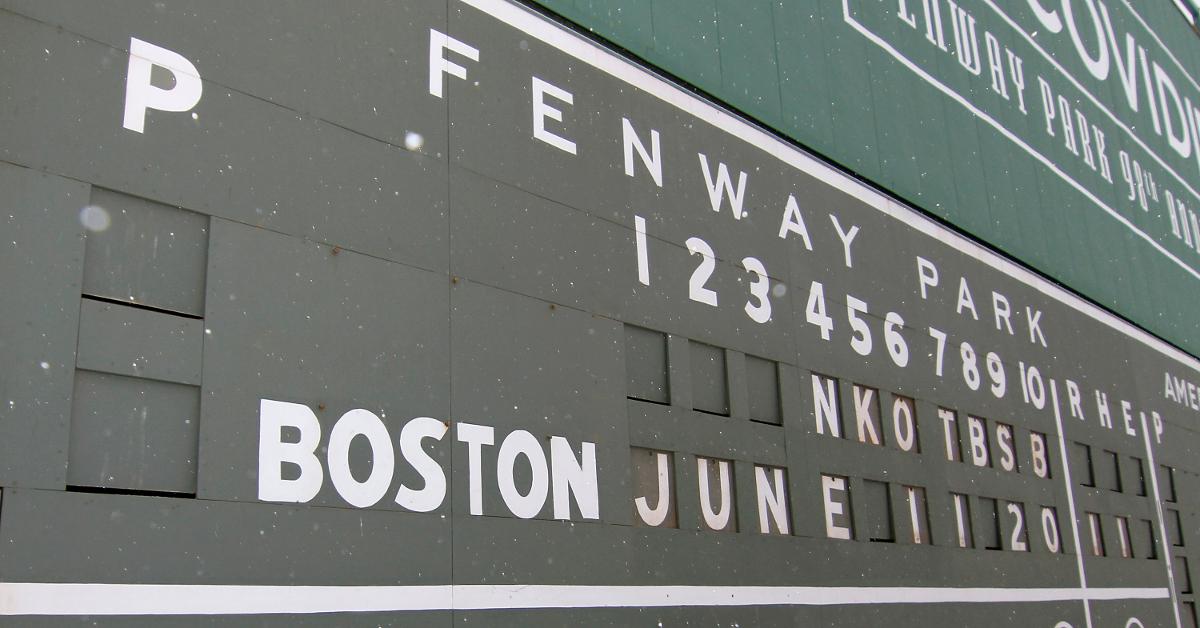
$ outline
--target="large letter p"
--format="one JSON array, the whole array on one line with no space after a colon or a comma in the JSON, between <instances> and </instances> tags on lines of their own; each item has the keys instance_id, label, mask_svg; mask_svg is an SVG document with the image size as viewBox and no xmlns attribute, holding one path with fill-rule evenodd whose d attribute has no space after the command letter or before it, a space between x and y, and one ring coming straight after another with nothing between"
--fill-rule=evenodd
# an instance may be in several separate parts
<instances>
[{"instance_id":1,"label":"large letter p","mask_svg":"<svg viewBox=\"0 0 1200 628\"><path fill-rule=\"evenodd\" d=\"M177 53L135 38L131 38L124 113L124 128L143 134L146 109L176 112L188 111L200 101L202 85L198 72L192 63ZM171 72L176 84L168 91L151 84L152 66L159 66Z\"/></svg>"}]
</instances>

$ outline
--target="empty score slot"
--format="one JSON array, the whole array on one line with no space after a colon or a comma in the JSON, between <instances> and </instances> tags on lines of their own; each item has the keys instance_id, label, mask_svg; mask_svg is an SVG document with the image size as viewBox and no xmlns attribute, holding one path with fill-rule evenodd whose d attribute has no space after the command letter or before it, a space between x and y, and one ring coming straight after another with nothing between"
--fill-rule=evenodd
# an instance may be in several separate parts
<instances>
[{"instance_id":1,"label":"empty score slot","mask_svg":"<svg viewBox=\"0 0 1200 628\"><path fill-rule=\"evenodd\" d=\"M83 212L92 219L84 219L86 231L83 283L84 294L155 307L163 310L203 317L208 246L209 218L201 214L108 190L94 188L90 204Z\"/></svg>"},{"instance_id":2,"label":"empty score slot","mask_svg":"<svg viewBox=\"0 0 1200 628\"><path fill-rule=\"evenodd\" d=\"M648 329L628 325L624 327L625 334L625 345L626 389L628 398L662 404L669 404L669 366L666 334Z\"/></svg>"},{"instance_id":3,"label":"empty score slot","mask_svg":"<svg viewBox=\"0 0 1200 628\"><path fill-rule=\"evenodd\" d=\"M691 367L693 407L697 411L724 416L729 416L729 399L725 349L694 341L689 341L689 358Z\"/></svg>"}]
</instances>

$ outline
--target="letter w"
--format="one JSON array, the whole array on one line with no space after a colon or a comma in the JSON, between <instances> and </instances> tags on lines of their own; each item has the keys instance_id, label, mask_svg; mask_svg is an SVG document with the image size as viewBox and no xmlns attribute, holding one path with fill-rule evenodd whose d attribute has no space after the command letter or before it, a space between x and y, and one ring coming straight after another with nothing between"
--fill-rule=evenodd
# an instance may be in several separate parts
<instances>
[{"instance_id":1,"label":"letter w","mask_svg":"<svg viewBox=\"0 0 1200 628\"><path fill-rule=\"evenodd\" d=\"M746 215L743 209L744 193L747 176L746 172L739 172L739 181L735 192L725 163L719 163L715 182L713 179L707 158L704 154L698 153L712 208L714 212L720 212L724 197L728 194L735 220L739 220Z\"/></svg>"},{"instance_id":2,"label":"letter w","mask_svg":"<svg viewBox=\"0 0 1200 628\"><path fill-rule=\"evenodd\" d=\"M953 31L955 39L955 53L960 64L974 75L979 76L981 72L981 60L979 54L979 46L975 18L961 8L952 0L947 0L951 11Z\"/></svg>"}]
</instances>

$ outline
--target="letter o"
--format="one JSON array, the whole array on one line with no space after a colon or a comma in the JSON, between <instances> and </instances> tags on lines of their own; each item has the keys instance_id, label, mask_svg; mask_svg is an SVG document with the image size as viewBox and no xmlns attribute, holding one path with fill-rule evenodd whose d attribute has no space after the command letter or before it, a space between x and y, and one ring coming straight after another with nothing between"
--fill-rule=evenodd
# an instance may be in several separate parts
<instances>
[{"instance_id":1,"label":"letter o","mask_svg":"<svg viewBox=\"0 0 1200 628\"><path fill-rule=\"evenodd\" d=\"M1056 11L1051 10L1047 10L1041 6L1040 0L1028 0L1028 3L1035 16L1039 21L1050 33L1055 34L1061 32L1063 25Z\"/></svg>"},{"instance_id":2,"label":"letter o","mask_svg":"<svg viewBox=\"0 0 1200 628\"><path fill-rule=\"evenodd\" d=\"M497 484L502 497L506 505L515 516L525 519L533 518L542 510L547 498L549 485L546 455L536 437L524 430L516 430L505 438L498 453L497 466ZM528 460L532 473L532 478L529 493L522 495L515 485L514 468L518 456L523 456Z\"/></svg>"},{"instance_id":3,"label":"letter o","mask_svg":"<svg viewBox=\"0 0 1200 628\"><path fill-rule=\"evenodd\" d=\"M1048 507L1042 507L1041 512L1041 524L1043 535L1047 550L1052 553L1059 553L1061 548L1061 536L1059 530L1055 511Z\"/></svg>"},{"instance_id":4,"label":"letter o","mask_svg":"<svg viewBox=\"0 0 1200 628\"><path fill-rule=\"evenodd\" d=\"M372 412L362 409L354 409L344 414L331 431L327 457L330 477L338 493L351 505L361 508L371 507L382 499L390 486L394 471L394 452L388 431L381 419ZM349 449L353 440L360 435L366 437L371 447L373 463L369 478L361 483L352 475L349 463Z\"/></svg>"},{"instance_id":5,"label":"letter o","mask_svg":"<svg viewBox=\"0 0 1200 628\"><path fill-rule=\"evenodd\" d=\"M909 402L903 398L897 397L893 403L893 424L898 446L905 451L912 451L915 446L916 427L913 418L913 411Z\"/></svg>"},{"instance_id":6,"label":"letter o","mask_svg":"<svg viewBox=\"0 0 1200 628\"><path fill-rule=\"evenodd\" d=\"M1081 38L1072 7L1072 0L1061 0L1062 10L1065 19L1068 32L1076 50L1089 72L1098 80L1106 80L1109 74L1110 64L1109 50L1106 44L1104 27L1093 0L1081 0L1086 6L1091 16L1099 51L1096 59L1090 56Z\"/></svg>"}]
</instances>

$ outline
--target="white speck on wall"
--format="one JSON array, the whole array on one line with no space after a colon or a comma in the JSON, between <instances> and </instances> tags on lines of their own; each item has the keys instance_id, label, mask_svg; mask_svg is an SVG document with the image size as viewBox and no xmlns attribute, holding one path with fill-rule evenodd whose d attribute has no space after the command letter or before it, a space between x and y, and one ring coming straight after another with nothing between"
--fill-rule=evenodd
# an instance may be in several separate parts
<instances>
[{"instance_id":1,"label":"white speck on wall","mask_svg":"<svg viewBox=\"0 0 1200 628\"><path fill-rule=\"evenodd\" d=\"M417 151L423 147L424 141L423 136L419 133L411 131L406 132L404 141L406 150Z\"/></svg>"},{"instance_id":2,"label":"white speck on wall","mask_svg":"<svg viewBox=\"0 0 1200 628\"><path fill-rule=\"evenodd\" d=\"M79 220L82 226L87 230L93 232L101 232L106 230L111 224L111 219L107 210L100 206L96 205L89 205L81 208Z\"/></svg>"}]
</instances>

